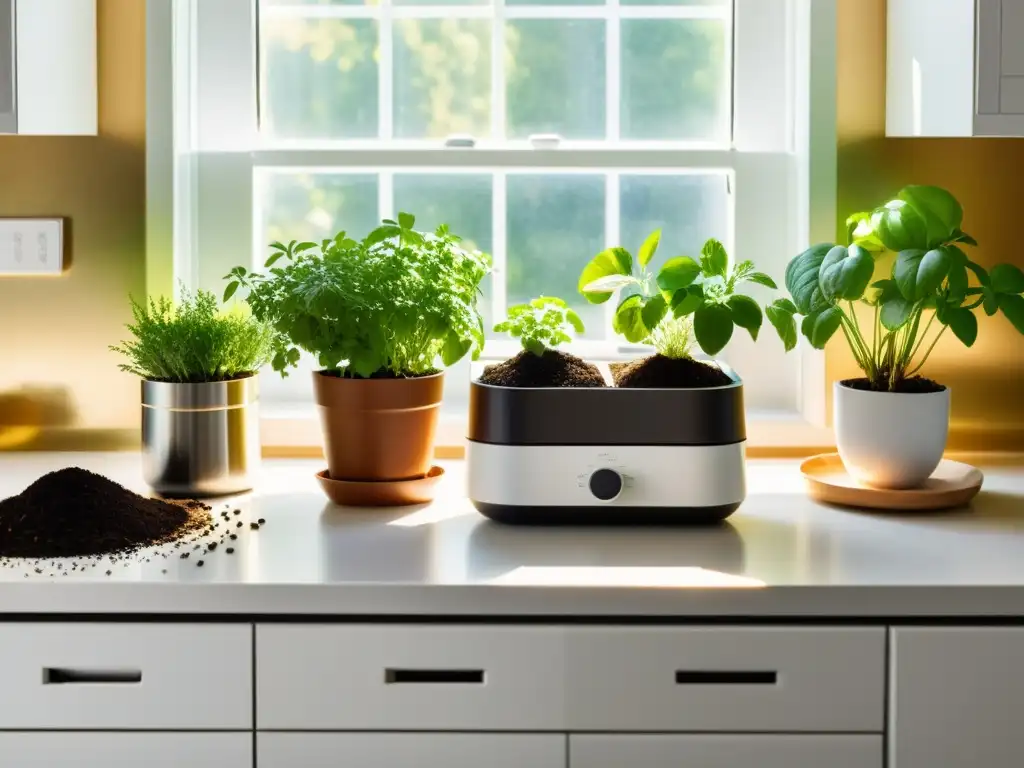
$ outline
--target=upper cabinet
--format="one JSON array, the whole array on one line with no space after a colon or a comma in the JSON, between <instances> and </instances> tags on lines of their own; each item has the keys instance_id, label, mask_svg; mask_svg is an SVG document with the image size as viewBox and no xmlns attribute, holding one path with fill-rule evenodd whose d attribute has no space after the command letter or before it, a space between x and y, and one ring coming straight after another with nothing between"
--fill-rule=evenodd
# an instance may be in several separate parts
<instances>
[{"instance_id":1,"label":"upper cabinet","mask_svg":"<svg viewBox=\"0 0 1024 768\"><path fill-rule=\"evenodd\" d=\"M0 0L0 133L27 135L96 135L98 126L96 31L96 0Z\"/></svg>"},{"instance_id":2,"label":"upper cabinet","mask_svg":"<svg viewBox=\"0 0 1024 768\"><path fill-rule=\"evenodd\" d=\"M1024 0L887 0L887 56L886 135L894 137L1024 136Z\"/></svg>"}]
</instances>

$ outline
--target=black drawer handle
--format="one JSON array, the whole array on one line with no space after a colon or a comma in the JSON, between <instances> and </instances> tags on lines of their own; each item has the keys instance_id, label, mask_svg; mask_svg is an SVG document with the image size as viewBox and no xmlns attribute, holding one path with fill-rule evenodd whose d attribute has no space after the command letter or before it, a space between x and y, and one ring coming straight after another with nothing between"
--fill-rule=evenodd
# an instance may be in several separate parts
<instances>
[{"instance_id":1,"label":"black drawer handle","mask_svg":"<svg viewBox=\"0 0 1024 768\"><path fill-rule=\"evenodd\" d=\"M485 680L485 670L461 669L399 669L389 668L385 670L385 684L483 684Z\"/></svg>"},{"instance_id":2,"label":"black drawer handle","mask_svg":"<svg viewBox=\"0 0 1024 768\"><path fill-rule=\"evenodd\" d=\"M683 685L773 685L777 684L778 673L774 671L706 671L678 670L675 674L676 684Z\"/></svg>"},{"instance_id":3,"label":"black drawer handle","mask_svg":"<svg viewBox=\"0 0 1024 768\"><path fill-rule=\"evenodd\" d=\"M142 680L142 670L117 670L54 668L44 668L43 673L43 684L140 684Z\"/></svg>"}]
</instances>

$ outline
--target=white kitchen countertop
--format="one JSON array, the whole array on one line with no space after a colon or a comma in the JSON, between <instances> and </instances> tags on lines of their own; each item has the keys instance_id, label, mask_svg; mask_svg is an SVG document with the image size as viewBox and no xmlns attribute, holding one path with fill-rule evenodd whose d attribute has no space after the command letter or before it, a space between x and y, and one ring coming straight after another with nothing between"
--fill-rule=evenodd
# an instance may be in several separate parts
<instances>
[{"instance_id":1,"label":"white kitchen countertop","mask_svg":"<svg viewBox=\"0 0 1024 768\"><path fill-rule=\"evenodd\" d=\"M792 618L981 617L1024 616L1024 468L985 467L985 486L971 509L940 513L877 514L828 508L806 499L796 460L753 460L748 463L749 498L723 527L638 529L519 528L497 525L478 515L463 495L462 462L450 462L439 499L427 507L352 511L329 505L312 476L322 465L317 461L266 460L260 487L253 493L229 500L245 520L267 519L261 531L242 530L233 556L219 550L205 556L204 568L176 556L100 567L64 576L35 573L31 565L0 568L0 615L121 614L252 616L367 616L668 617L788 617ZM43 473L65 466L83 466L144 493L137 455L128 453L0 454L0 499L17 493Z\"/></svg>"}]
</instances>

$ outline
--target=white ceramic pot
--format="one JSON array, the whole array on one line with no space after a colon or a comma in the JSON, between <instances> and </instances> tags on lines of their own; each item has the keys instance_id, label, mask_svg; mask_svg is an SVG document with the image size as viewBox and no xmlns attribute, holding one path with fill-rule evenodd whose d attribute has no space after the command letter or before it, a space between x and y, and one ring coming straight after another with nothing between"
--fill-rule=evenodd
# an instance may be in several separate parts
<instances>
[{"instance_id":1,"label":"white ceramic pot","mask_svg":"<svg viewBox=\"0 0 1024 768\"><path fill-rule=\"evenodd\" d=\"M934 393L894 393L857 390L836 382L834 386L834 426L838 451L846 469L853 478L864 484L880 488L904 489L918 487L934 472L941 460L948 436L950 397L948 388Z\"/></svg>"}]
</instances>

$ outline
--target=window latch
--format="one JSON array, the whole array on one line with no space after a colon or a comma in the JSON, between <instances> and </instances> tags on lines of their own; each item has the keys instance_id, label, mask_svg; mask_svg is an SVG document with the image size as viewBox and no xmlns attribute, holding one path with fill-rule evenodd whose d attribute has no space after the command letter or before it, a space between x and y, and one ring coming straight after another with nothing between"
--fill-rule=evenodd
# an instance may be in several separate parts
<instances>
[{"instance_id":1,"label":"window latch","mask_svg":"<svg viewBox=\"0 0 1024 768\"><path fill-rule=\"evenodd\" d=\"M455 134L448 136L445 140L445 148L473 148L476 144L476 139L472 135L464 134Z\"/></svg>"},{"instance_id":2,"label":"window latch","mask_svg":"<svg viewBox=\"0 0 1024 768\"><path fill-rule=\"evenodd\" d=\"M531 147L535 149L556 149L561 145L562 138L559 134L551 133L530 134L529 140Z\"/></svg>"}]
</instances>

